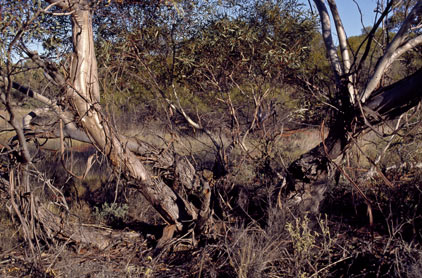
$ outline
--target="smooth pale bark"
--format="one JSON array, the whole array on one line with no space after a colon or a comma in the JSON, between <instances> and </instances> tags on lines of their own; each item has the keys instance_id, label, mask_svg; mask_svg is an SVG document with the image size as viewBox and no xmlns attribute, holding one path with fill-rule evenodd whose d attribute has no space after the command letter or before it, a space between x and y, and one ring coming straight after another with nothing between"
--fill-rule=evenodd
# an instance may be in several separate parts
<instances>
[{"instance_id":1,"label":"smooth pale bark","mask_svg":"<svg viewBox=\"0 0 422 278\"><path fill-rule=\"evenodd\" d=\"M420 35L408 41L397 49L393 54L390 60L390 62L386 67L388 68L392 62L396 60L402 55L408 51L415 48L416 47L421 44L422 44L422 35Z\"/></svg>"},{"instance_id":2,"label":"smooth pale bark","mask_svg":"<svg viewBox=\"0 0 422 278\"><path fill-rule=\"evenodd\" d=\"M71 138L83 142L92 143L88 137L84 132L77 128L75 124L73 115L69 112L63 112L56 102L36 92L31 89L20 84L16 82L12 82L12 87L16 90L25 95L41 102L46 105L49 109L37 109L26 115L23 119L22 126L24 130L32 129L31 120L35 117L44 112L48 112L48 113L52 119L52 123L58 123L59 119L63 121L63 130L61 131L57 128L53 128L53 125L43 126L38 126L36 130L32 130L38 134L45 133L46 129L50 131L50 134L43 134L49 138L59 138L62 131L64 137Z\"/></svg>"},{"instance_id":3,"label":"smooth pale bark","mask_svg":"<svg viewBox=\"0 0 422 278\"><path fill-rule=\"evenodd\" d=\"M35 136L38 138L60 138L61 134L64 138L68 138L82 142L91 144L93 143L86 133L75 125L74 115L68 111L64 112L54 100L42 95L31 89L22 85L17 82L13 82L12 87L23 95L27 96L39 101L47 106L47 108L36 109L24 116L22 126L27 131L26 136ZM160 168L170 168L174 163L174 155L163 149L155 147L152 145L137 139L118 134L119 139L122 145L138 156L146 157L148 161L156 162ZM48 118L47 123L40 123L36 118ZM63 121L63 128L61 131L59 125L59 120ZM48 73L54 76L54 72L50 72ZM27 133L31 130L32 134Z\"/></svg>"},{"instance_id":4,"label":"smooth pale bark","mask_svg":"<svg viewBox=\"0 0 422 278\"><path fill-rule=\"evenodd\" d=\"M350 144L350 137L356 137L364 130L369 128L362 118L361 112L346 102L338 101L342 104L341 111L335 114L333 122L329 127L329 133L322 143L299 158L288 167L286 192L291 199L300 204L300 208L306 211L317 212L324 193L330 181L334 174L333 161L345 153ZM365 95L363 110L371 124L382 124L385 120L394 119L418 104L422 97L422 68L412 75L398 82L374 92L374 87L369 88L371 93ZM385 57L381 58L376 68L376 75L370 80L369 84L374 84L378 86L379 80L394 55L400 55L418 44L421 38L417 37L405 44L405 35L410 25L408 17L402 26L401 30L386 52ZM337 59L333 52L332 38L329 33L330 29L329 17L323 0L315 0L320 16L324 40L335 77L339 74ZM337 99L345 96L343 83L347 80L341 80L337 84ZM422 2L420 0L412 10L414 14L419 12ZM346 78L340 74L339 78Z\"/></svg>"},{"instance_id":5,"label":"smooth pale bark","mask_svg":"<svg viewBox=\"0 0 422 278\"><path fill-rule=\"evenodd\" d=\"M394 60L394 58L397 58L396 51L404 44L406 44L407 32L408 32L415 17L422 14L422 1L418 1L402 24L399 30L391 42L388 46L383 56L379 60L376 65L375 70L373 74L370 78L363 93L362 92L361 102L364 103L378 87L381 79L388 67Z\"/></svg>"},{"instance_id":6,"label":"smooth pale bark","mask_svg":"<svg viewBox=\"0 0 422 278\"><path fill-rule=\"evenodd\" d=\"M340 52L342 56L343 64L343 69L345 73L348 73L350 69L350 57L349 52L347 48L347 39L345 31L339 14L337 8L335 1L331 0L328 0L329 5L333 16L333 18L338 36L340 49Z\"/></svg>"},{"instance_id":7,"label":"smooth pale bark","mask_svg":"<svg viewBox=\"0 0 422 278\"><path fill-rule=\"evenodd\" d=\"M336 84L340 87L340 77L344 74L337 54L337 49L333 42L331 28L330 17L327 9L325 5L324 0L314 0L314 1L319 12L323 39L325 45L328 58L333 72L336 80Z\"/></svg>"},{"instance_id":8,"label":"smooth pale bark","mask_svg":"<svg viewBox=\"0 0 422 278\"><path fill-rule=\"evenodd\" d=\"M355 102L355 97L356 93L353 84L353 77L349 74L351 65L350 59L350 55L347 46L347 37L339 14L337 8L336 4L334 0L328 0L329 5L332 13L334 22L338 36L340 51L342 58L343 73L347 76L347 88L349 93L350 101L353 105Z\"/></svg>"},{"instance_id":9,"label":"smooth pale bark","mask_svg":"<svg viewBox=\"0 0 422 278\"><path fill-rule=\"evenodd\" d=\"M324 193L327 188L330 181L334 175L334 169L331 162L343 154L348 148L350 144L348 132L354 137L359 135L359 133L368 128L363 120L356 125L355 132L346 128L351 126L353 116L353 110L350 110L351 115L344 117L339 115L334 123L330 128L329 134L323 142L310 151L304 154L290 165L288 169L288 178L287 191L289 198L300 204L300 208L305 211L317 212ZM374 125L381 124L387 120L395 119L419 103L422 98L422 68L415 73L408 77L380 90L372 95L367 101L363 108L370 123Z\"/></svg>"}]
</instances>

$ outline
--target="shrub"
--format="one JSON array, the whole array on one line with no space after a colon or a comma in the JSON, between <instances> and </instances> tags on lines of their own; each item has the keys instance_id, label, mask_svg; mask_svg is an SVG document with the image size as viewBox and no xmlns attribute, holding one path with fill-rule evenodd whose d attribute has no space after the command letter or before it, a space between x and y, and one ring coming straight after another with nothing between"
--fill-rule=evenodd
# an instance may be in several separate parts
<instances>
[{"instance_id":1,"label":"shrub","mask_svg":"<svg viewBox=\"0 0 422 278\"><path fill-rule=\"evenodd\" d=\"M112 224L118 222L124 221L127 216L129 208L127 204L123 204L113 203L110 204L106 202L102 206L100 210L98 207L95 207L94 215L95 215L98 221L103 222L110 224Z\"/></svg>"}]
</instances>

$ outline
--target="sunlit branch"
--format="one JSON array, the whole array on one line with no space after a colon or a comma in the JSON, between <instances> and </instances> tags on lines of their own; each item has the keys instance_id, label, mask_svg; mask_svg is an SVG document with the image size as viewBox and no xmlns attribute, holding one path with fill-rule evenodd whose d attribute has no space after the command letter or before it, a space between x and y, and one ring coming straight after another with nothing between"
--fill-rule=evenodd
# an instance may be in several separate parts
<instances>
[{"instance_id":1,"label":"sunlit branch","mask_svg":"<svg viewBox=\"0 0 422 278\"><path fill-rule=\"evenodd\" d=\"M334 43L332 38L330 18L328 11L325 5L324 0L314 0L315 3L320 15L321 24L322 32L323 39L325 44L328 57L336 80L336 84L340 87L340 78L343 74L342 68L337 53L337 49Z\"/></svg>"},{"instance_id":2,"label":"sunlit branch","mask_svg":"<svg viewBox=\"0 0 422 278\"><path fill-rule=\"evenodd\" d=\"M335 25L339 40L340 51L341 51L343 71L345 75L348 75L347 77L348 81L347 86L350 98L352 105L355 101L355 91L353 85L353 79L351 75L349 75L350 71L351 64L349 52L347 48L347 38L340 16L338 12L336 4L334 0L328 0L331 12L332 13Z\"/></svg>"},{"instance_id":3,"label":"sunlit branch","mask_svg":"<svg viewBox=\"0 0 422 278\"><path fill-rule=\"evenodd\" d=\"M422 1L418 1L402 24L399 30L394 38L390 44L388 45L384 55L380 59L377 63L375 70L368 83L362 95L361 101L364 103L371 95L378 86L381 79L385 72L387 68L399 55L396 55L396 52L404 42L407 36L407 32L411 26L413 19L418 15L422 14Z\"/></svg>"}]
</instances>

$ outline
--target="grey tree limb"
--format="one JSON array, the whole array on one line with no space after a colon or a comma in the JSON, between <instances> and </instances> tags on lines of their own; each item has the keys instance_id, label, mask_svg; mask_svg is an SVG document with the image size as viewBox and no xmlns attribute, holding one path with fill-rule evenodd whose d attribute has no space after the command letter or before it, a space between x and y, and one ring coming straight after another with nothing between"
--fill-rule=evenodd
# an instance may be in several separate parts
<instances>
[{"instance_id":1,"label":"grey tree limb","mask_svg":"<svg viewBox=\"0 0 422 278\"><path fill-rule=\"evenodd\" d=\"M355 90L353 84L353 77L350 73L351 64L349 51L347 47L347 38L342 21L337 8L336 4L334 0L328 0L328 1L333 18L336 29L338 35L340 51L342 58L343 73L347 76L347 88L349 93L350 101L353 105L355 102Z\"/></svg>"},{"instance_id":2,"label":"grey tree limb","mask_svg":"<svg viewBox=\"0 0 422 278\"><path fill-rule=\"evenodd\" d=\"M391 62L395 61L397 59L402 55L408 51L415 48L416 47L421 44L422 44L422 35L419 35L411 39L402 45L395 51L390 60L390 64L387 65L387 69L391 64Z\"/></svg>"},{"instance_id":3,"label":"grey tree limb","mask_svg":"<svg viewBox=\"0 0 422 278\"><path fill-rule=\"evenodd\" d=\"M387 68L399 55L396 54L397 50L403 45L407 44L405 41L407 37L407 33L411 26L412 22L416 16L422 14L422 1L418 1L402 24L399 30L391 42L388 46L384 54L378 61L374 72L370 78L361 96L362 103L365 103L367 100L376 89L379 85L379 83Z\"/></svg>"},{"instance_id":4,"label":"grey tree limb","mask_svg":"<svg viewBox=\"0 0 422 278\"><path fill-rule=\"evenodd\" d=\"M330 17L326 6L323 0L313 0L319 12L321 24L322 34L325 46L326 46L326 51L335 79L336 83L339 87L340 83L340 78L343 74L342 66L341 66L339 58L337 54L337 49L333 41L331 27Z\"/></svg>"}]
</instances>

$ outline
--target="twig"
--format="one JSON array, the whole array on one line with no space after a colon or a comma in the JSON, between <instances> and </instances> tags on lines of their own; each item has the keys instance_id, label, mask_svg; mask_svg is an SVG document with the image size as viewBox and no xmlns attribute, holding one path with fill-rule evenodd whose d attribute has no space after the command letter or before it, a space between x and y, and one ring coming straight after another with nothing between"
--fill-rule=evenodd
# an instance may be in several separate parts
<instances>
[{"instance_id":1,"label":"twig","mask_svg":"<svg viewBox=\"0 0 422 278\"><path fill-rule=\"evenodd\" d=\"M310 276L310 278L317 276L318 274L325 270L330 268L335 265L348 259L352 258L352 256L348 256L348 257L343 258L324 267L319 270Z\"/></svg>"}]
</instances>

